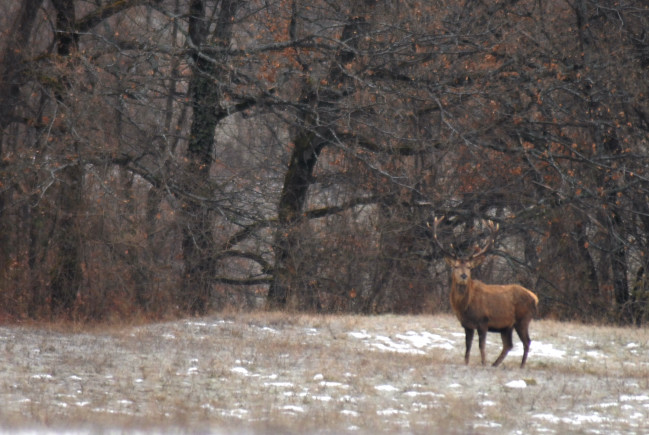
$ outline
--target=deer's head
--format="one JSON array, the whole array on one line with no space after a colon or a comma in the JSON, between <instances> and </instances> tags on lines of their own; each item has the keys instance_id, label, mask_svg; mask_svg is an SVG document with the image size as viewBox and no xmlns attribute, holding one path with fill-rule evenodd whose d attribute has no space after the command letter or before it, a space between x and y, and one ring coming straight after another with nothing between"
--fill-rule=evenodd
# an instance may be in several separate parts
<instances>
[{"instance_id":1,"label":"deer's head","mask_svg":"<svg viewBox=\"0 0 649 435\"><path fill-rule=\"evenodd\" d=\"M478 258L471 260L459 258L455 258L445 257L446 263L451 267L452 271L452 280L458 284L465 285L471 280L471 270L479 265L485 257Z\"/></svg>"},{"instance_id":2,"label":"deer's head","mask_svg":"<svg viewBox=\"0 0 649 435\"><path fill-rule=\"evenodd\" d=\"M434 218L433 231L433 236L436 243L444 255L446 263L451 267L453 282L462 285L468 284L471 280L471 270L481 264L485 256L492 247L498 230L498 225L492 221L482 220L482 226L486 229L488 233L482 245L476 244L473 253L461 255L451 244L451 249L445 248L439 241L437 232L438 226L444 219L444 217Z\"/></svg>"}]
</instances>

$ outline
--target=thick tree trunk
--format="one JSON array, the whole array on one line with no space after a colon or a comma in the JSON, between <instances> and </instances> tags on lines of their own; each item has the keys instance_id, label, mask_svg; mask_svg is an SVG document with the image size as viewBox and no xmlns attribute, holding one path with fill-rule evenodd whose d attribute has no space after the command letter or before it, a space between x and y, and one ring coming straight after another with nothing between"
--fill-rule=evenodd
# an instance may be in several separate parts
<instances>
[{"instance_id":1,"label":"thick tree trunk","mask_svg":"<svg viewBox=\"0 0 649 435\"><path fill-rule=\"evenodd\" d=\"M627 274L628 266L625 246L623 242L617 239L623 232L622 222L617 213L613 213L611 220L612 223L610 233L611 244L610 261L613 277L613 283L615 299L625 321L630 319L627 318L628 314L627 306L630 299L630 295Z\"/></svg>"},{"instance_id":2,"label":"thick tree trunk","mask_svg":"<svg viewBox=\"0 0 649 435\"><path fill-rule=\"evenodd\" d=\"M80 290L83 278L81 263L82 259L82 240L78 217L79 211L82 207L83 175L83 168L77 163L70 166L64 170L63 184L60 188L59 213L61 217L55 237L55 242L58 249L58 262L52 272L53 276L50 285L50 305L53 315L71 315L77 295Z\"/></svg>"},{"instance_id":3,"label":"thick tree trunk","mask_svg":"<svg viewBox=\"0 0 649 435\"><path fill-rule=\"evenodd\" d=\"M200 48L208 39L209 27L206 20L206 2L199 0L192 0L190 7L189 31L190 43L193 49L193 72L190 84L193 114L187 153L187 181L185 187L194 199L187 199L183 205L183 239L182 244L184 263L183 287L179 293L179 306L194 314L203 314L209 309L212 297L213 280L216 273L213 230L213 212L198 198L212 198L213 192L210 181L210 171L213 159L215 133L220 117L220 106L222 98L220 87L224 69L218 64L200 55ZM218 21L213 39L218 46L227 47L232 37L232 26L239 1L221 1Z\"/></svg>"},{"instance_id":4,"label":"thick tree trunk","mask_svg":"<svg viewBox=\"0 0 649 435\"><path fill-rule=\"evenodd\" d=\"M20 88L27 74L25 74L22 58L24 53L28 52L27 47L37 14L43 0L24 0L14 22L14 26L6 35L4 50L0 67L0 133L9 123L13 122L13 114L20 96Z\"/></svg>"},{"instance_id":5,"label":"thick tree trunk","mask_svg":"<svg viewBox=\"0 0 649 435\"><path fill-rule=\"evenodd\" d=\"M50 298L51 310L54 315L71 315L75 301L80 290L83 279L83 274L81 265L82 257L82 241L79 217L81 213L83 190L84 168L80 159L79 150L75 148L76 160L72 162L62 172L63 176L61 185L59 189L60 195L59 205L61 216L56 237L58 244L58 263L55 268L50 286ZM56 37L57 53L63 57L68 57L76 48L78 37L75 31L75 9L73 0L51 0L57 12L56 18L57 30ZM65 95L55 94L57 101L63 102Z\"/></svg>"},{"instance_id":6,"label":"thick tree trunk","mask_svg":"<svg viewBox=\"0 0 649 435\"><path fill-rule=\"evenodd\" d=\"M628 265L625 242L626 238L626 228L617 205L616 186L612 176L609 180L605 179L603 183L611 193L608 197L609 207L610 212L608 216L609 228L609 232L608 237L610 262L613 278L613 284L615 299L618 309L620 320L623 322L630 322L632 318L629 305L630 299L630 291L627 274L628 270ZM607 130L602 133L602 143L607 155L616 156L622 153L619 141L614 131Z\"/></svg>"},{"instance_id":7,"label":"thick tree trunk","mask_svg":"<svg viewBox=\"0 0 649 435\"><path fill-rule=\"evenodd\" d=\"M300 291L297 287L294 278L299 269L299 256L296 249L300 242L299 225L302 220L302 214L307 197L308 188L311 183L314 167L325 143L321 141L317 143L315 139L316 134L306 126L303 131L295 140L295 144L284 180L283 188L278 207L278 217L279 225L275 235L274 249L275 253L275 263L274 278L269 289L268 298L268 307L274 309L284 308L287 304L290 296L296 301L301 298L295 293Z\"/></svg>"},{"instance_id":8,"label":"thick tree trunk","mask_svg":"<svg viewBox=\"0 0 649 435\"><path fill-rule=\"evenodd\" d=\"M28 52L28 45L38 10L44 0L24 0L18 12L12 28L5 34L0 66L0 160L4 160L5 155L3 135L5 128L15 121L15 110L19 105L21 85L27 76L23 61L23 54ZM0 270L5 270L13 251L13 247L10 241L15 228L4 216L7 203L11 197L11 193L6 187L0 191Z\"/></svg>"},{"instance_id":9,"label":"thick tree trunk","mask_svg":"<svg viewBox=\"0 0 649 435\"><path fill-rule=\"evenodd\" d=\"M300 277L298 268L294 261L301 257L298 248L301 242L298 229L302 220L309 187L313 181L313 172L319 156L325 146L333 139L334 125L337 112L333 106L346 94L345 85L347 78L341 68L353 60L355 56L353 49L357 46L366 27L361 11L375 2L366 2L366 6L355 2L352 13L342 31L341 40L348 48L340 50L332 61L327 80L331 90L312 90L310 80L305 80L302 103L312 111L301 113L302 125L294 138L294 145L290 158L278 206L278 219L279 223L274 239L275 265L274 276L267 297L267 306L272 309L285 308L290 300L295 309L317 309L317 302L310 288L301 283L310 281L309 277Z\"/></svg>"}]
</instances>

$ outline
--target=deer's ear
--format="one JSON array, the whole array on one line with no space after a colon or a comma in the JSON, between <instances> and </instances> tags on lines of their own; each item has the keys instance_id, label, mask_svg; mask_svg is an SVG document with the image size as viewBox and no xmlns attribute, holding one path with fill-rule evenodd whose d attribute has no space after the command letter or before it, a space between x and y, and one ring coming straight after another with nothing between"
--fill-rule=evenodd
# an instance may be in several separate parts
<instances>
[{"instance_id":1,"label":"deer's ear","mask_svg":"<svg viewBox=\"0 0 649 435\"><path fill-rule=\"evenodd\" d=\"M470 268L474 268L480 265L484 261L485 257L486 256L479 256L479 257L472 259L470 263Z\"/></svg>"},{"instance_id":2,"label":"deer's ear","mask_svg":"<svg viewBox=\"0 0 649 435\"><path fill-rule=\"evenodd\" d=\"M454 263L454 259L450 257L444 257L445 262L450 266L453 267Z\"/></svg>"}]
</instances>

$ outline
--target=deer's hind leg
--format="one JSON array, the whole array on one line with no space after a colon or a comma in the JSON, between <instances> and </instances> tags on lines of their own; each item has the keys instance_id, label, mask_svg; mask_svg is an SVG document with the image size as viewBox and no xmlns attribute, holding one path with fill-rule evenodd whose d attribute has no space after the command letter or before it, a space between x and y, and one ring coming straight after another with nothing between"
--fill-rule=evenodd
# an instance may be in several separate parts
<instances>
[{"instance_id":1,"label":"deer's hind leg","mask_svg":"<svg viewBox=\"0 0 649 435\"><path fill-rule=\"evenodd\" d=\"M524 320L515 326L516 331L523 345L524 350L521 364L520 368L524 368L527 358L530 346L531 340L528 329L531 319L527 320Z\"/></svg>"},{"instance_id":2,"label":"deer's hind leg","mask_svg":"<svg viewBox=\"0 0 649 435\"><path fill-rule=\"evenodd\" d=\"M513 328L507 328L501 331L501 335L503 346L503 348L499 356L493 364L493 367L497 367L504 359L508 353L513 347L513 341L512 337L513 333Z\"/></svg>"}]
</instances>

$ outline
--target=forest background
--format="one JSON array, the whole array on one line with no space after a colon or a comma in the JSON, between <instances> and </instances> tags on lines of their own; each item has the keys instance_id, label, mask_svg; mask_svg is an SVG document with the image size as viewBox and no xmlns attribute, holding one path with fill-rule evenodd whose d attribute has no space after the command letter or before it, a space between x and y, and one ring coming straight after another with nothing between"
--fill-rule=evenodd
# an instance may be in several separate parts
<instances>
[{"instance_id":1,"label":"forest background","mask_svg":"<svg viewBox=\"0 0 649 435\"><path fill-rule=\"evenodd\" d=\"M520 282L540 296L540 315L553 318L642 324L649 319L649 36L649 5L643 0L290 1L286 0L0 0L0 319L69 319L84 321L195 314L231 307L362 313L429 313L448 310L448 275L441 253L431 242L430 223L434 216L446 216L439 236L470 250L485 218L500 224L494 252L475 274L490 283Z\"/></svg>"}]
</instances>

